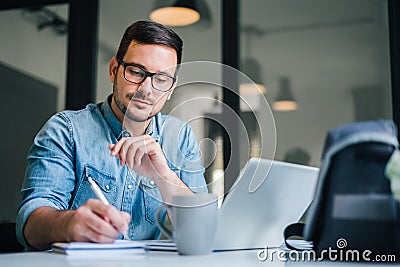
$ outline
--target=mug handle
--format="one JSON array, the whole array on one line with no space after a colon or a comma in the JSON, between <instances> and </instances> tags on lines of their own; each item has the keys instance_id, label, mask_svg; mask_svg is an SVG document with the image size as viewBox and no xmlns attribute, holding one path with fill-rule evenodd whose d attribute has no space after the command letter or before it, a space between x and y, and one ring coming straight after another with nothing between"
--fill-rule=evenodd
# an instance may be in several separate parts
<instances>
[{"instance_id":1,"label":"mug handle","mask_svg":"<svg viewBox=\"0 0 400 267\"><path fill-rule=\"evenodd\" d=\"M163 221L161 217L162 217L163 212L164 212L168 209L164 206L161 206L156 210L155 215L156 222L158 226L166 236L170 239L172 239L172 232L164 226Z\"/></svg>"}]
</instances>

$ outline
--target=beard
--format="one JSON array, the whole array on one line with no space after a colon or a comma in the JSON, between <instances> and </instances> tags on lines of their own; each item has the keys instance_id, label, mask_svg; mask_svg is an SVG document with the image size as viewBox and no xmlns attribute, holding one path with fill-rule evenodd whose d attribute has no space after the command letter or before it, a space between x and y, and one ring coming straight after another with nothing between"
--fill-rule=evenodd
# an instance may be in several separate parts
<instances>
[{"instance_id":1,"label":"beard","mask_svg":"<svg viewBox=\"0 0 400 267\"><path fill-rule=\"evenodd\" d=\"M154 112L154 105L156 101L145 96L145 94L141 90L137 90L134 94L130 93L124 95L120 89L119 91L118 85L115 79L113 86L113 97L117 107L124 115L124 122L126 118L135 122L144 122L154 117L158 112ZM131 100L135 99L145 101L150 104L150 110L147 110L138 106Z\"/></svg>"}]
</instances>

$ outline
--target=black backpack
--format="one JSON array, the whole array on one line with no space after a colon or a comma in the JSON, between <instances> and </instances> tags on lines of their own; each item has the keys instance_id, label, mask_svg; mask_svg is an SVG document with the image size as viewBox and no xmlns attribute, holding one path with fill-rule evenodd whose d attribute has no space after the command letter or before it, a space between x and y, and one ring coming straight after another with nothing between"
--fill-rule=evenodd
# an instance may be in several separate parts
<instances>
[{"instance_id":1,"label":"black backpack","mask_svg":"<svg viewBox=\"0 0 400 267\"><path fill-rule=\"evenodd\" d=\"M313 201L308 209L304 224L295 224L288 227L285 231L285 240L291 236L296 235L303 236L305 240L312 241L314 250L317 256L326 259L332 259L328 251L334 251L334 260L349 261L373 261L378 256L392 256L391 261L400 259L400 220L399 205L392 194L390 181L385 174L385 169L389 160L398 149L397 130L393 122L380 120L348 124L329 131L325 141L318 181ZM287 248L297 249L287 241Z\"/></svg>"}]
</instances>

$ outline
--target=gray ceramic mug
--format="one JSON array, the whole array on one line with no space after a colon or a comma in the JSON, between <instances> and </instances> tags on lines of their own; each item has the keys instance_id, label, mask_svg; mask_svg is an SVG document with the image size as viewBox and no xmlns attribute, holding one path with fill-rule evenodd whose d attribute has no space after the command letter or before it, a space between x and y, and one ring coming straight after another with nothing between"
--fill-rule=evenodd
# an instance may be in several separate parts
<instances>
[{"instance_id":1,"label":"gray ceramic mug","mask_svg":"<svg viewBox=\"0 0 400 267\"><path fill-rule=\"evenodd\" d=\"M212 252L217 222L217 196L213 194L210 193L206 194L182 195L173 196L170 203L160 207L155 214L156 221L160 229L170 238L175 242L178 252L183 255L194 255L207 254ZM164 226L162 220L161 216L167 208L170 211L171 219L175 229L171 231Z\"/></svg>"}]
</instances>

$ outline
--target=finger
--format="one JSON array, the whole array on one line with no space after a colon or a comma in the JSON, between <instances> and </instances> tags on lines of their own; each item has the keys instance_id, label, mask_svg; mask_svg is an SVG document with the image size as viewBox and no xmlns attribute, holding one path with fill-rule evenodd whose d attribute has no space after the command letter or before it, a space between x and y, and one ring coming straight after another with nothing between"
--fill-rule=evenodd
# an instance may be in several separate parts
<instances>
[{"instance_id":1,"label":"finger","mask_svg":"<svg viewBox=\"0 0 400 267\"><path fill-rule=\"evenodd\" d=\"M116 143L112 148L112 150L111 155L116 156L120 159L120 165L122 166L127 164L131 169L134 165L134 158L132 157L132 160L129 160L131 157L127 155L131 148L132 144L134 144L133 150L131 150L131 156L134 155L138 145L143 145L146 140L154 140L151 136L147 135L143 135L143 136L125 138L121 138L121 140ZM129 161L129 166L128 164Z\"/></svg>"},{"instance_id":2,"label":"finger","mask_svg":"<svg viewBox=\"0 0 400 267\"><path fill-rule=\"evenodd\" d=\"M117 237L119 233L117 229L113 226L111 221L106 221L102 215L97 214L93 207L98 204L96 202L90 203L89 201L84 205L77 209L75 213L77 220L83 223L85 227L79 231L84 233L85 237L89 238L89 236L102 235L112 239ZM104 206L104 204L100 203Z\"/></svg>"},{"instance_id":3,"label":"finger","mask_svg":"<svg viewBox=\"0 0 400 267\"><path fill-rule=\"evenodd\" d=\"M122 233L128 229L128 224L124 218L122 217L120 213L114 206L110 205L104 205L100 200L100 204L99 201L94 202L95 200L94 198L93 201L93 205L90 201L91 206L92 204L92 209L94 213L104 218L108 218L109 222L108 224L112 226L117 232L118 235L118 233ZM98 227L102 227L104 225L98 225ZM103 221L107 223L104 219ZM89 203L90 199L88 202Z\"/></svg>"},{"instance_id":4,"label":"finger","mask_svg":"<svg viewBox=\"0 0 400 267\"><path fill-rule=\"evenodd\" d=\"M129 140L125 140L123 144L121 146L118 152L118 156L121 162L121 166L123 166L127 164L126 158L127 160L127 155L126 155L129 149L129 147L131 144L132 140L131 139Z\"/></svg>"},{"instance_id":5,"label":"finger","mask_svg":"<svg viewBox=\"0 0 400 267\"><path fill-rule=\"evenodd\" d=\"M119 155L117 154L118 155L113 155L113 152L112 151L115 145L116 144L109 144L109 146L108 146L110 150L110 155L113 156L117 157L119 160Z\"/></svg>"},{"instance_id":6,"label":"finger","mask_svg":"<svg viewBox=\"0 0 400 267\"><path fill-rule=\"evenodd\" d=\"M119 159L120 159L119 154L115 154L113 151L115 146L115 144L109 144L109 146L108 146L111 152L110 153L111 156L114 156L118 158Z\"/></svg>"},{"instance_id":7,"label":"finger","mask_svg":"<svg viewBox=\"0 0 400 267\"><path fill-rule=\"evenodd\" d=\"M128 140L126 140L122 147L120 151L120 154L123 159L125 164L131 169L135 167L135 162L134 160L138 149L141 147L145 146L146 142L146 140L150 139L146 136L141 136L139 137L131 138Z\"/></svg>"},{"instance_id":8,"label":"finger","mask_svg":"<svg viewBox=\"0 0 400 267\"><path fill-rule=\"evenodd\" d=\"M130 166L130 168L141 166L142 160L144 156L144 155L148 153L148 145L153 142L155 142L154 139L145 137L143 140L139 140L131 144L128 151L127 156L128 166Z\"/></svg>"},{"instance_id":9,"label":"finger","mask_svg":"<svg viewBox=\"0 0 400 267\"><path fill-rule=\"evenodd\" d=\"M133 160L135 165L137 166L141 166L142 159L145 154L146 151L144 150L148 150L144 147L139 147L141 148L138 148L135 155Z\"/></svg>"},{"instance_id":10,"label":"finger","mask_svg":"<svg viewBox=\"0 0 400 267\"><path fill-rule=\"evenodd\" d=\"M94 219L88 218L89 219L85 222L86 224L88 229L92 230L90 232L89 230L91 236L99 236L103 236L109 239L116 239L120 233L113 225L111 222L108 222L99 216L97 214L97 217L92 218Z\"/></svg>"},{"instance_id":11,"label":"finger","mask_svg":"<svg viewBox=\"0 0 400 267\"><path fill-rule=\"evenodd\" d=\"M89 232L94 232L84 224L81 224L77 223L77 224L74 228L73 239L69 241L82 242L94 242L89 238L95 233L91 233Z\"/></svg>"},{"instance_id":12,"label":"finger","mask_svg":"<svg viewBox=\"0 0 400 267\"><path fill-rule=\"evenodd\" d=\"M87 242L106 243L111 243L115 241L117 237L110 237L102 234L89 228L88 228L86 232L84 234L84 238L87 239L82 241Z\"/></svg>"},{"instance_id":13,"label":"finger","mask_svg":"<svg viewBox=\"0 0 400 267\"><path fill-rule=\"evenodd\" d=\"M131 219L131 217L129 213L122 211L120 211L121 216L124 218L128 225L130 223Z\"/></svg>"},{"instance_id":14,"label":"finger","mask_svg":"<svg viewBox=\"0 0 400 267\"><path fill-rule=\"evenodd\" d=\"M125 151L125 149L123 150L127 153L125 154L126 160L126 164L130 170L134 168L134 160L133 160L136 154L137 148L138 150L138 145L134 143L130 144L129 143L129 147L128 145Z\"/></svg>"},{"instance_id":15,"label":"finger","mask_svg":"<svg viewBox=\"0 0 400 267\"><path fill-rule=\"evenodd\" d=\"M130 154L130 156L128 159L131 161L132 167L139 166L141 166L142 160L145 154L147 154L147 145L153 141L153 139L145 138L144 140L135 142L134 144L131 144L136 148L131 151L135 153Z\"/></svg>"},{"instance_id":16,"label":"finger","mask_svg":"<svg viewBox=\"0 0 400 267\"><path fill-rule=\"evenodd\" d=\"M153 150L157 148L153 145L155 144L156 146L157 144L154 139L150 138L152 139L146 139L143 145L137 149L137 151L135 157L135 164L138 166L140 166L142 162L144 155L149 155L155 152Z\"/></svg>"},{"instance_id":17,"label":"finger","mask_svg":"<svg viewBox=\"0 0 400 267\"><path fill-rule=\"evenodd\" d=\"M119 152L122 146L127 138L124 137L122 138L115 144L114 144L112 148L110 148L111 150L111 154L112 156L116 156Z\"/></svg>"},{"instance_id":18,"label":"finger","mask_svg":"<svg viewBox=\"0 0 400 267\"><path fill-rule=\"evenodd\" d=\"M133 138L128 138L124 140L124 141L121 145L118 152L118 156L121 161L121 166L129 164L127 162L128 155L127 157L127 154L130 149L131 149L131 145L136 142L141 142L139 141L143 139L142 138L132 137ZM128 166L129 168L129 165Z\"/></svg>"},{"instance_id":19,"label":"finger","mask_svg":"<svg viewBox=\"0 0 400 267\"><path fill-rule=\"evenodd\" d=\"M143 136L131 137L124 137L119 140L112 148L112 155L114 155L118 154L125 142L128 140L131 142L133 141L134 142L142 140L149 137L152 138L148 135L141 135Z\"/></svg>"},{"instance_id":20,"label":"finger","mask_svg":"<svg viewBox=\"0 0 400 267\"><path fill-rule=\"evenodd\" d=\"M148 135L141 135L143 136L131 137L124 137L119 140L116 144L111 144L109 145L109 149L112 150L112 155L116 155L120 150L126 140L130 140L134 142L138 141L143 140L146 138L152 138Z\"/></svg>"},{"instance_id":21,"label":"finger","mask_svg":"<svg viewBox=\"0 0 400 267\"><path fill-rule=\"evenodd\" d=\"M76 237L75 237L74 241L85 242L109 243L113 242L118 236L118 234L112 237L106 235L102 232L99 233L97 230L93 230L92 227L87 226L87 219L84 220L85 224L81 225L75 234Z\"/></svg>"},{"instance_id":22,"label":"finger","mask_svg":"<svg viewBox=\"0 0 400 267\"><path fill-rule=\"evenodd\" d=\"M112 215L118 212L115 207L111 205L107 205L98 199L90 199L81 207L85 207L88 209L87 214L92 217L86 218L86 220L97 220L98 216L101 220L97 222L95 221L90 221L89 225L91 225L95 224L95 225L99 224L98 226L93 228L102 228L105 232L108 229L104 229L101 227L105 227L109 229L116 229L113 220Z\"/></svg>"},{"instance_id":23,"label":"finger","mask_svg":"<svg viewBox=\"0 0 400 267\"><path fill-rule=\"evenodd\" d=\"M156 141L153 141L146 144L146 154L149 156L150 160L165 160L165 157L163 152L160 146Z\"/></svg>"}]
</instances>

